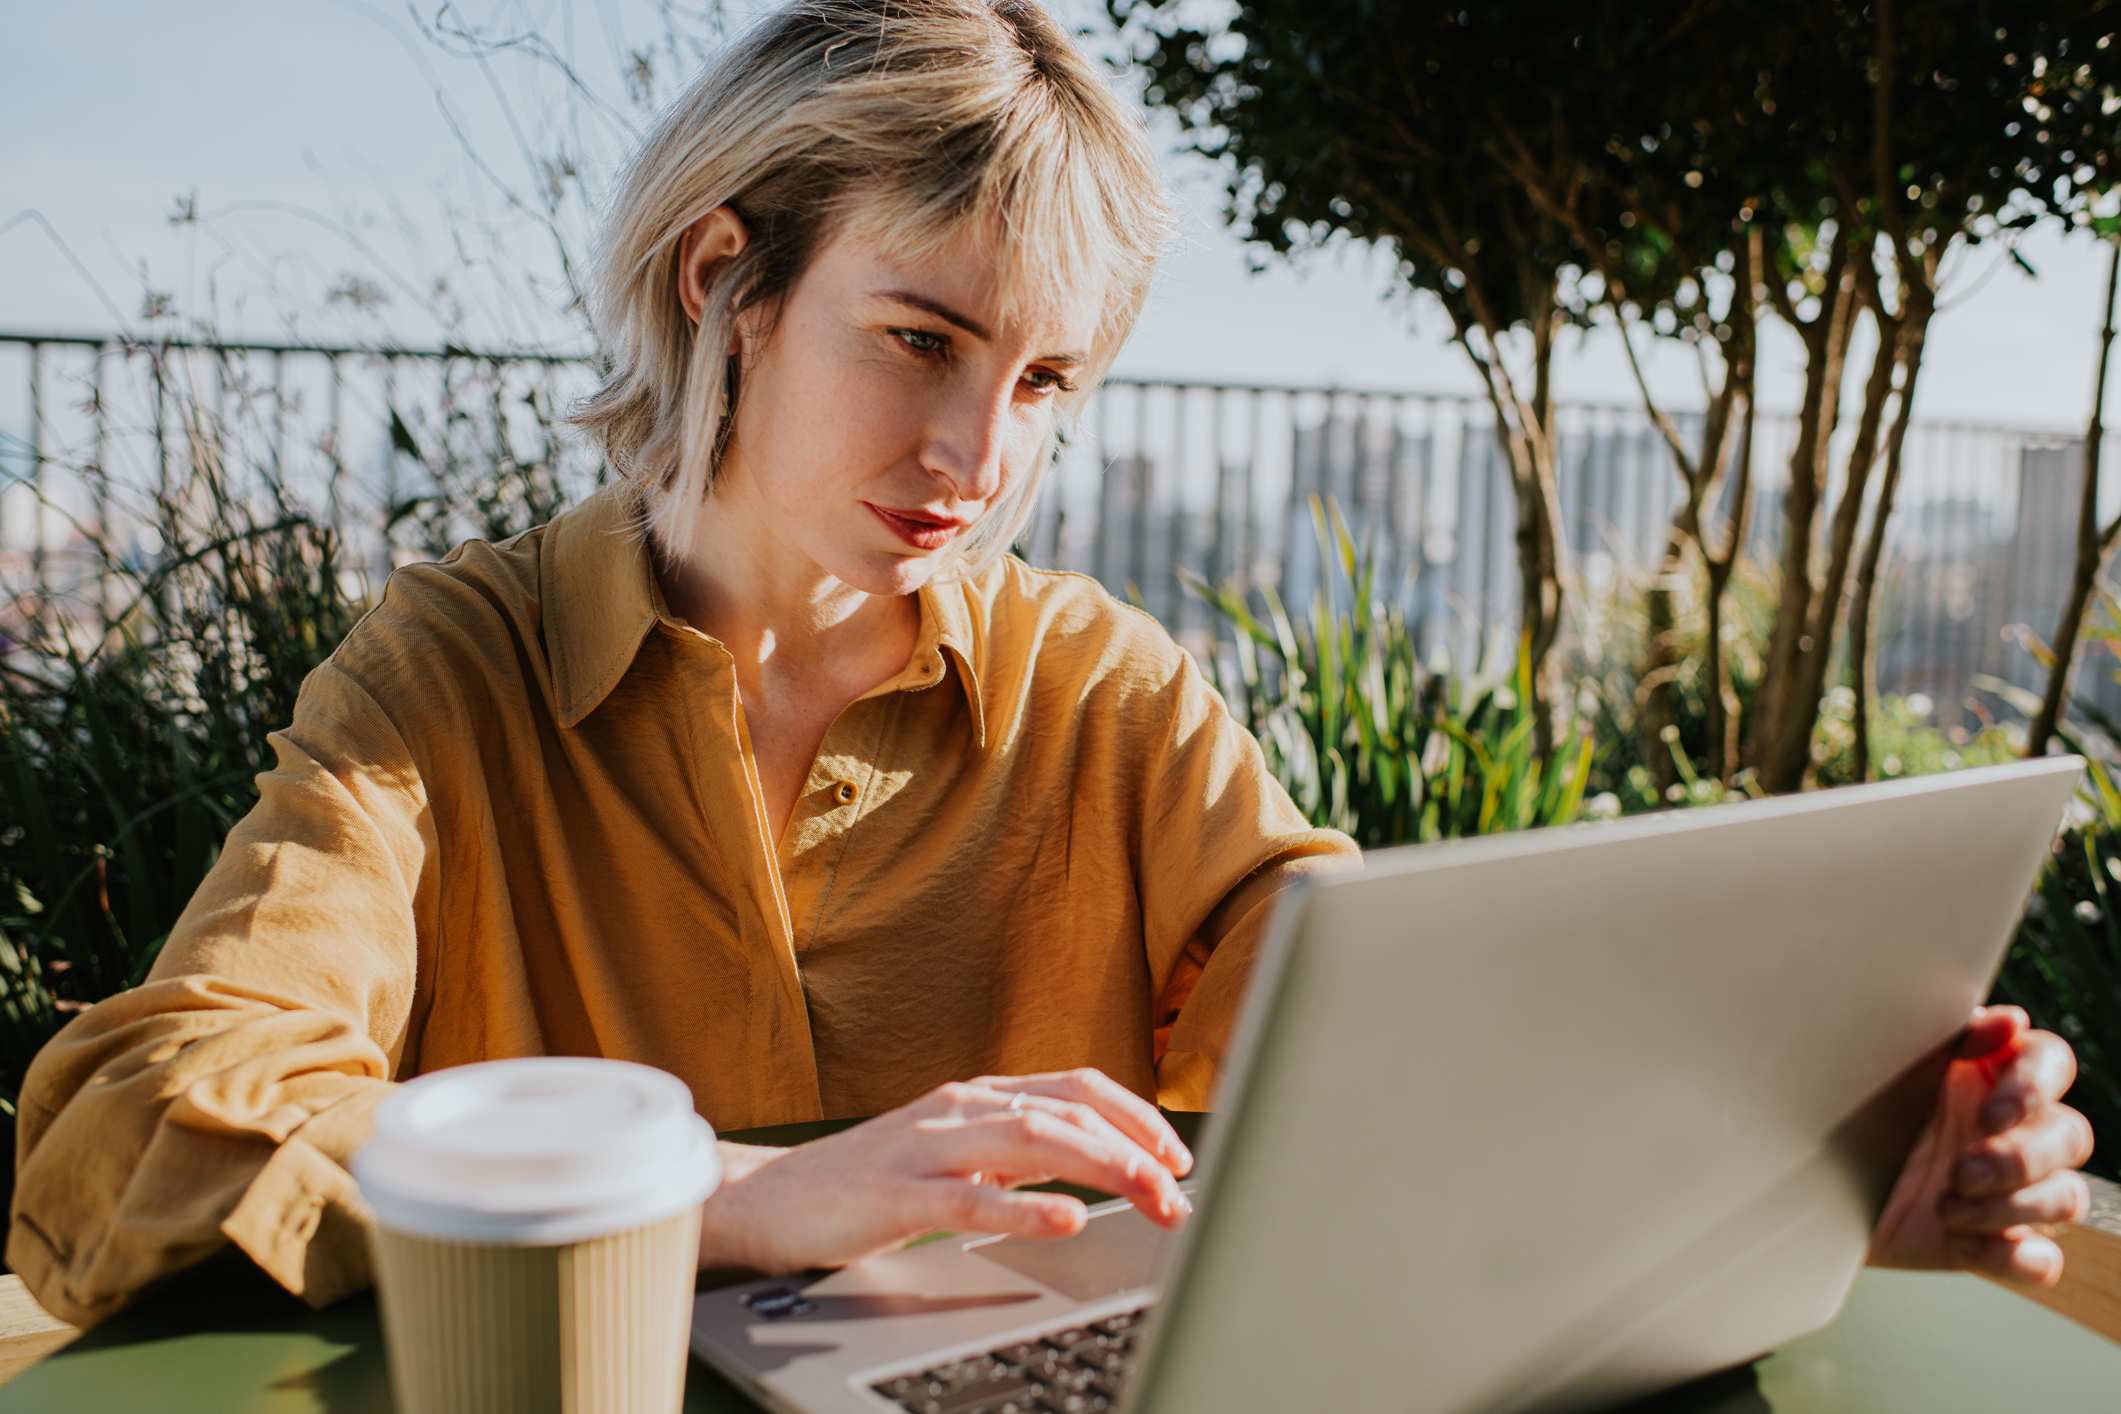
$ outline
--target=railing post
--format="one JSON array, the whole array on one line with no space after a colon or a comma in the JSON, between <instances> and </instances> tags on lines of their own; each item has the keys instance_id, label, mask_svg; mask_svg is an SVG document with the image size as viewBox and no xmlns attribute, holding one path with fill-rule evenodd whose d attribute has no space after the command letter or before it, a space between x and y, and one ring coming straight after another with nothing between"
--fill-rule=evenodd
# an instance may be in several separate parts
<instances>
[{"instance_id":1,"label":"railing post","mask_svg":"<svg viewBox=\"0 0 2121 1414\"><path fill-rule=\"evenodd\" d=\"M30 489L31 495L30 517L31 535L30 561L32 585L41 597L47 590L44 573L45 507L45 488L42 436L43 418L42 397L42 343L32 341L28 347Z\"/></svg>"},{"instance_id":2,"label":"railing post","mask_svg":"<svg viewBox=\"0 0 2121 1414\"><path fill-rule=\"evenodd\" d=\"M108 346L99 342L94 349L91 398L92 428L92 452L91 473L96 537L102 548L103 563L96 570L99 628L106 632L110 629L112 585L107 571L112 546L111 503L106 457L107 445L107 412L105 392L105 375Z\"/></svg>"}]
</instances>

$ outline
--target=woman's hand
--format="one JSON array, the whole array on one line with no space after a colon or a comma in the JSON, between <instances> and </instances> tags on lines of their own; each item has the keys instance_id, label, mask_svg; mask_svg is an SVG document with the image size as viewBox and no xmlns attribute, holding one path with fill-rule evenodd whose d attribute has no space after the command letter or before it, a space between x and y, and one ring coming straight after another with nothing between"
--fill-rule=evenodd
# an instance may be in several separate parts
<instances>
[{"instance_id":1,"label":"woman's hand","mask_svg":"<svg viewBox=\"0 0 2121 1414\"><path fill-rule=\"evenodd\" d=\"M1870 1261L1875 1265L1912 1268L1963 1268L2030 1286L2053 1286L2062 1276L2062 1250L2033 1225L2078 1222L2089 1208L2089 1190L2074 1170L2091 1155L2093 1136L2084 1115L2059 1102L2076 1077L2076 1057L2066 1042L2049 1032L2029 1030L2026 1014L2016 1006L1977 1009L1942 1085L1936 1112L1919 1139L1874 1232Z\"/></svg>"},{"instance_id":2,"label":"woman's hand","mask_svg":"<svg viewBox=\"0 0 2121 1414\"><path fill-rule=\"evenodd\" d=\"M1175 1179L1190 1169L1192 1156L1154 1107L1093 1068L1029 1076L989 1077L941 1086L912 1103L831 1136L787 1150L758 1150L728 1165L723 1184L702 1206L701 1266L740 1266L771 1274L842 1265L937 1229L1043 1237L1069 1236L1081 1230L1087 1212L1082 1201L1066 1195L1012 1192L1012 1185L1058 1179L1128 1198L1151 1220L1175 1229L1191 1210Z\"/></svg>"}]
</instances>

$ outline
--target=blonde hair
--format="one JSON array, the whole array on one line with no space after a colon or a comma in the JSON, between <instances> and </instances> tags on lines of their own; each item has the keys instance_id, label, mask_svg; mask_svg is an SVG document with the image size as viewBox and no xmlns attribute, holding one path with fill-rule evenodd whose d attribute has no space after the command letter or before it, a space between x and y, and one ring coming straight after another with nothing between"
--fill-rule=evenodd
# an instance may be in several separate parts
<instances>
[{"instance_id":1,"label":"blonde hair","mask_svg":"<svg viewBox=\"0 0 2121 1414\"><path fill-rule=\"evenodd\" d=\"M935 253L967 221L995 233L1004 315L1046 313L1068 293L1103 288L1107 299L1088 361L1035 464L959 542L944 573L975 573L1005 553L1030 517L1038 485L1066 427L1131 330L1173 223L1142 123L1111 92L1061 28L1031 0L798 0L754 25L668 108L618 178L589 283L591 313L608 367L599 388L566 419L598 438L611 465L643 492L643 531L670 560L684 554L725 451L742 377L726 354L737 315L756 308L769 322L819 249L841 233L884 243L916 260ZM750 230L745 249L713 270L697 327L679 306L677 256L682 232L724 203L735 209Z\"/></svg>"}]
</instances>

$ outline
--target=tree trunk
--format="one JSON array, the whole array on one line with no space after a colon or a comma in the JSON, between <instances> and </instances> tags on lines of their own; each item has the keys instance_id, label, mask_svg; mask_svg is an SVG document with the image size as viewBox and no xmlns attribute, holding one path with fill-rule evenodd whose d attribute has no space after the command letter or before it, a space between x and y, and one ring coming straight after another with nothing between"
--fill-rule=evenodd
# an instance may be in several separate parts
<instances>
[{"instance_id":1,"label":"tree trunk","mask_svg":"<svg viewBox=\"0 0 2121 1414\"><path fill-rule=\"evenodd\" d=\"M1748 345L1742 376L1741 394L1744 400L1744 414L1732 485L1733 506L1726 547L1720 557L1711 553L1704 540L1700 542L1707 571L1707 716L1712 768L1719 780L1729 781L1740 767L1740 705L1725 670L1722 631L1725 593L1744 546L1754 444L1755 406L1752 352Z\"/></svg>"},{"instance_id":2,"label":"tree trunk","mask_svg":"<svg viewBox=\"0 0 2121 1414\"><path fill-rule=\"evenodd\" d=\"M2091 412L2085 439L2085 457L2074 569L2069 595L2050 647L2052 659L2041 705L2028 734L2026 753L2029 758L2044 756L2061 720L2078 640L2099 567L2113 543L2121 521L2102 535L2098 523L2099 459L2103 436L2103 404L2111 348L2114 341L2117 281L2121 281L2121 237L2112 238L2100 349Z\"/></svg>"},{"instance_id":3,"label":"tree trunk","mask_svg":"<svg viewBox=\"0 0 2121 1414\"><path fill-rule=\"evenodd\" d=\"M1551 755L1555 739L1554 711L1556 706L1554 648L1559 636L1564 598L1558 545L1559 503L1551 438L1543 427L1536 433L1515 438L1510 442L1517 520L1515 538L1520 574L1521 632L1528 646L1530 687L1536 747L1543 760Z\"/></svg>"},{"instance_id":4,"label":"tree trunk","mask_svg":"<svg viewBox=\"0 0 2121 1414\"><path fill-rule=\"evenodd\" d=\"M1493 410L1498 441L1509 461L1516 516L1514 538L1520 575L1521 635L1529 660L1529 706L1534 718L1536 748L1543 760L1551 755L1555 740L1554 648L1560 634L1564 596L1564 571L1560 537L1561 516L1552 433L1550 366L1553 328L1552 281L1543 284L1546 304L1534 324L1533 399L1526 401L1501 360L1501 329L1483 316L1469 321L1460 310L1451 310L1457 339L1481 375ZM1481 328L1487 352L1474 345L1470 328Z\"/></svg>"},{"instance_id":5,"label":"tree trunk","mask_svg":"<svg viewBox=\"0 0 2121 1414\"><path fill-rule=\"evenodd\" d=\"M1810 553L1826 453L1838 416L1838 399L1846 348L1845 308L1853 302L1853 278L1846 266L1846 241L1838 238L1831 258L1825 308L1799 330L1807 345L1806 378L1795 443L1790 458L1784 510L1784 537L1778 606L1746 748L1750 763L1759 769L1777 753L1777 733L1786 713L1781 702L1793 690L1811 607Z\"/></svg>"},{"instance_id":6,"label":"tree trunk","mask_svg":"<svg viewBox=\"0 0 2121 1414\"><path fill-rule=\"evenodd\" d=\"M1914 396L1926 340L1927 325L1934 311L1934 297L1925 287L1913 287L1904 320L1900 398L1889 438L1878 501L1857 573L1850 611L1850 653L1855 696L1853 718L1855 775L1858 781L1870 779L1869 709L1875 693L1875 665L1872 659L1872 621L1875 586L1901 473L1906 435L1911 421Z\"/></svg>"},{"instance_id":7,"label":"tree trunk","mask_svg":"<svg viewBox=\"0 0 2121 1414\"><path fill-rule=\"evenodd\" d=\"M1669 531L1661 557L1645 594L1645 638L1636 694L1640 754L1660 797L1676 777L1676 764L1665 736L1667 728L1676 725L1675 688L1681 657L1676 644L1675 586L1687 572L1687 547L1691 539L1675 525Z\"/></svg>"},{"instance_id":8,"label":"tree trunk","mask_svg":"<svg viewBox=\"0 0 2121 1414\"><path fill-rule=\"evenodd\" d=\"M1732 318L1742 329L1724 348L1723 387L1713 396L1698 451L1689 456L1649 399L1646 386L1643 391L1646 407L1672 437L1671 450L1682 484L1682 499L1669 527L1663 553L1645 597L1646 639L1637 692L1641 753L1660 794L1674 781L1677 764L1665 734L1677 721L1677 679L1683 656L1677 642L1676 598L1688 572L1688 547L1698 548L1705 564L1715 559L1703 538L1703 509L1720 495L1730 455L1731 411L1751 371L1750 320L1742 311ZM1716 640L1708 638L1711 655Z\"/></svg>"},{"instance_id":9,"label":"tree trunk","mask_svg":"<svg viewBox=\"0 0 2121 1414\"><path fill-rule=\"evenodd\" d=\"M1774 725L1774 749L1763 762L1762 784L1772 792L1798 789L1810 764L1811 735L1826 682L1871 472L1876 464L1880 430L1895 371L1901 366L1900 321L1888 316L1876 299L1868 301L1878 338L1841 490L1831 518L1826 575L1813 594L1803 642L1797 654L1792 688L1778 702L1783 717Z\"/></svg>"}]
</instances>

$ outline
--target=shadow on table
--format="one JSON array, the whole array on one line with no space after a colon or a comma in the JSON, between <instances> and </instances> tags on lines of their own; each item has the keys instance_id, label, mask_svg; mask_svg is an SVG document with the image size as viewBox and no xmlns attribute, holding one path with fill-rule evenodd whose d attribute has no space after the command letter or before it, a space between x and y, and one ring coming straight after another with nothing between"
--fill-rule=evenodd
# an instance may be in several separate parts
<instances>
[{"instance_id":1,"label":"shadow on table","mask_svg":"<svg viewBox=\"0 0 2121 1414\"><path fill-rule=\"evenodd\" d=\"M0 1388L0 1410L65 1408L86 1413L139 1409L149 1391L162 1408L208 1410L319 1409L337 1414L380 1414L393 1408L379 1324L372 1296L355 1296L317 1313L302 1306L242 1262L216 1263L179 1277ZM1689 1383L1630 1407L1630 1414L1769 1414L1753 1368L1748 1365ZM685 1407L688 1411L748 1410L756 1406L695 1360L688 1370Z\"/></svg>"},{"instance_id":2,"label":"shadow on table","mask_svg":"<svg viewBox=\"0 0 2121 1414\"><path fill-rule=\"evenodd\" d=\"M380 1323L373 1296L364 1292L316 1312L294 1300L245 1261L217 1259L171 1280L0 1387L0 1411L64 1409L78 1414L132 1414L141 1409L214 1411L321 1410L331 1414L387 1414L393 1407ZM696 1414L752 1408L734 1387L694 1361L688 1370L684 1408Z\"/></svg>"},{"instance_id":3,"label":"shadow on table","mask_svg":"<svg viewBox=\"0 0 2121 1414\"><path fill-rule=\"evenodd\" d=\"M1626 1414L1771 1414L1772 1406L1760 1389L1755 1367L1746 1365L1701 1378L1628 1406Z\"/></svg>"},{"instance_id":4,"label":"shadow on table","mask_svg":"<svg viewBox=\"0 0 2121 1414\"><path fill-rule=\"evenodd\" d=\"M372 1298L355 1297L319 1312L308 1310L243 1262L216 1260L180 1275L0 1387L0 1409L57 1407L43 1402L47 1385L69 1410L136 1409L147 1390L171 1392L170 1407L256 1408L261 1386L293 1407L367 1411L390 1408L387 1373Z\"/></svg>"}]
</instances>

